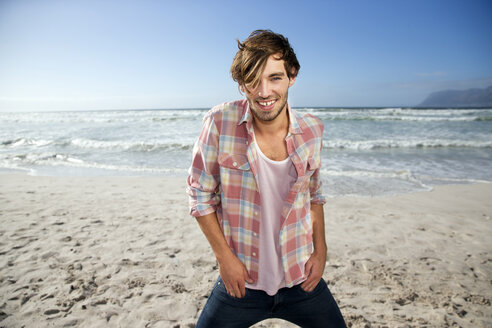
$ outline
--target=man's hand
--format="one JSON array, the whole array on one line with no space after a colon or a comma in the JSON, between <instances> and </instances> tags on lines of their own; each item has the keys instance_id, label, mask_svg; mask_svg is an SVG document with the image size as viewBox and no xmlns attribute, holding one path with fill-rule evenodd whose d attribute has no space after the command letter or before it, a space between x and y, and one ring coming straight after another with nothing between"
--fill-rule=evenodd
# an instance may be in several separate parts
<instances>
[{"instance_id":1,"label":"man's hand","mask_svg":"<svg viewBox=\"0 0 492 328\"><path fill-rule=\"evenodd\" d=\"M324 217L323 205L319 204L311 204L311 211L310 211L313 229L313 239L314 251L308 260L305 265L305 274L308 278L301 285L302 289L308 292L313 291L322 277L324 271L326 259L327 249L325 240Z\"/></svg>"},{"instance_id":2,"label":"man's hand","mask_svg":"<svg viewBox=\"0 0 492 328\"><path fill-rule=\"evenodd\" d=\"M314 251L305 265L305 272L307 276L307 280L304 281L301 285L301 287L304 291L309 292L313 291L321 279L324 271L326 259L326 252L318 252Z\"/></svg>"},{"instance_id":3,"label":"man's hand","mask_svg":"<svg viewBox=\"0 0 492 328\"><path fill-rule=\"evenodd\" d=\"M252 284L254 281L250 277L245 266L230 249L227 243L223 233L219 225L217 217L215 212L197 218L197 222L204 233L213 250L219 265L219 272L228 293L232 296L238 298L244 297L245 293L245 281Z\"/></svg>"},{"instance_id":4,"label":"man's hand","mask_svg":"<svg viewBox=\"0 0 492 328\"><path fill-rule=\"evenodd\" d=\"M232 254L219 262L219 272L223 282L229 295L237 298L241 298L245 296L245 281L249 283L253 283L254 282L250 277L245 266L235 255L231 253Z\"/></svg>"}]
</instances>

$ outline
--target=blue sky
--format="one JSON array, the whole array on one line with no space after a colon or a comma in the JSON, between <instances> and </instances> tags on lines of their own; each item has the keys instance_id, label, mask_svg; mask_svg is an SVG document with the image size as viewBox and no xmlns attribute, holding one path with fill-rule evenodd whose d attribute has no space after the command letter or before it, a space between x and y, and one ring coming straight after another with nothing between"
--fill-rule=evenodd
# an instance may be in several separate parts
<instances>
[{"instance_id":1,"label":"blue sky","mask_svg":"<svg viewBox=\"0 0 492 328\"><path fill-rule=\"evenodd\" d=\"M295 106L411 106L420 103L431 92L447 89L483 88L492 84L492 1L488 0L336 1L174 1L0 0L0 111L177 108L202 108L242 97L229 75L229 68L237 48L235 40L246 38L252 30L263 27L288 36L301 64L301 71L289 94L290 103Z\"/></svg>"}]
</instances>

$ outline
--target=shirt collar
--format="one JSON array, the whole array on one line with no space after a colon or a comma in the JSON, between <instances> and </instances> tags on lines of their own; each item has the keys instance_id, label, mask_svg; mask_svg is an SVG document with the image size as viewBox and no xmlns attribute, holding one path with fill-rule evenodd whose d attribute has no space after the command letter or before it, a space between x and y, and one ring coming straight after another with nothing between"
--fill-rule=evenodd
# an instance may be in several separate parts
<instances>
[{"instance_id":1,"label":"shirt collar","mask_svg":"<svg viewBox=\"0 0 492 328\"><path fill-rule=\"evenodd\" d=\"M302 130L299 125L297 113L293 111L288 103L287 104L287 108L289 115L289 133L292 134L302 134ZM244 100L245 104L243 107L243 114L238 124L239 125L245 123L248 125L252 124L252 120L253 118L249 104L248 100Z\"/></svg>"}]
</instances>

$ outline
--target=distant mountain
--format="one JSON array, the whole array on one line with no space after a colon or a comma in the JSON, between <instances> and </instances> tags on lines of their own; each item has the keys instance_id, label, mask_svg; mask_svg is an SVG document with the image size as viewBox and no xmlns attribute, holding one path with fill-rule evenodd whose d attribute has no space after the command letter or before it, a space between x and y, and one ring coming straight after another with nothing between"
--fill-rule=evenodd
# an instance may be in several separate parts
<instances>
[{"instance_id":1,"label":"distant mountain","mask_svg":"<svg viewBox=\"0 0 492 328\"><path fill-rule=\"evenodd\" d=\"M417 106L422 107L492 107L492 86L487 87L489 88L481 89L476 88L465 90L448 90L436 92L429 95L422 103Z\"/></svg>"}]
</instances>

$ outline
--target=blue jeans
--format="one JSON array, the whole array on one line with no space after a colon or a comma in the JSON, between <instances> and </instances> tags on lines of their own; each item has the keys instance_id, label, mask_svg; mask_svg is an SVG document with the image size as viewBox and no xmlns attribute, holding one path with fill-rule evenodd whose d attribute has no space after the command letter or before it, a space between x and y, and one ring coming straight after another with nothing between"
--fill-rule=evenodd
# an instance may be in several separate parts
<instances>
[{"instance_id":1,"label":"blue jeans","mask_svg":"<svg viewBox=\"0 0 492 328\"><path fill-rule=\"evenodd\" d=\"M216 283L197 323L196 328L247 327L266 319L275 318L286 320L302 327L346 327L344 320L337 304L327 286L323 278L312 292L306 292L298 285L291 288L281 288L275 296L270 296L263 291L246 288L246 295L242 298L236 298L229 295L220 277Z\"/></svg>"}]
</instances>

